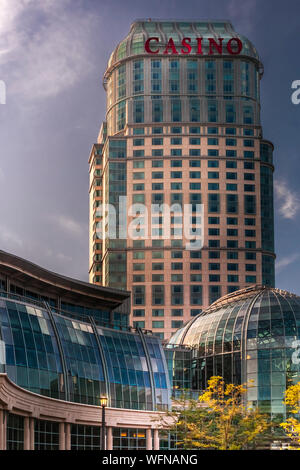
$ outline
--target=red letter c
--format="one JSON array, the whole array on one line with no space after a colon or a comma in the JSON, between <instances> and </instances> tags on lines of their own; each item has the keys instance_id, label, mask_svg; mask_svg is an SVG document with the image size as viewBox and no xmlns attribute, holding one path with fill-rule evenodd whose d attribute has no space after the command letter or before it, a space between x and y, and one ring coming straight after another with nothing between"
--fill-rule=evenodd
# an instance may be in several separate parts
<instances>
[{"instance_id":1,"label":"red letter c","mask_svg":"<svg viewBox=\"0 0 300 470\"><path fill-rule=\"evenodd\" d=\"M155 50L157 51L152 51L150 48L150 41L154 40L155 41L158 43L159 42L159 38L157 37L151 37L147 39L145 43L145 49L147 53L153 54L157 54L159 51L159 49Z\"/></svg>"}]
</instances>

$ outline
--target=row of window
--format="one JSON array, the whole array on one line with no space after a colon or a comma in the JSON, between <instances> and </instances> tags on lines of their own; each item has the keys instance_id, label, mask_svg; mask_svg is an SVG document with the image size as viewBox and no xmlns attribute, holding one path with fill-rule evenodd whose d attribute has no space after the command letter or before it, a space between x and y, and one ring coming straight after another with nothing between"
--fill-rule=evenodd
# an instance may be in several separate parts
<instances>
[{"instance_id":1,"label":"row of window","mask_svg":"<svg viewBox=\"0 0 300 470\"><path fill-rule=\"evenodd\" d=\"M160 137L152 138L151 143L154 146L164 146L164 138ZM219 138L216 137L206 138L208 146L215 146L219 145ZM133 147L141 146L145 146L145 138L133 138ZM182 145L182 137L170 137L170 145ZM189 137L189 145L197 145L197 146L201 145L201 141L200 137ZM237 138L225 138L225 146L237 146ZM243 147L254 147L254 139L243 139Z\"/></svg>"},{"instance_id":2,"label":"row of window","mask_svg":"<svg viewBox=\"0 0 300 470\"><path fill-rule=\"evenodd\" d=\"M183 239L173 239L170 246L172 248L183 249ZM139 249L143 249L145 246L145 240L141 239L133 240L133 248ZM164 240L158 240L154 239L152 242L152 248L164 248ZM220 217L208 217L208 224L213 225L220 225ZM227 217L226 221L228 225L238 225L238 217ZM256 222L255 218L245 218L243 223L247 226L255 226ZM216 236L220 235L219 228L209 228L209 235ZM201 258L201 251L190 251L190 258ZM238 258L238 252L228 252L228 256ZM254 255L250 252L246 252L246 259L253 259L249 257ZM179 219L172 217L172 223L179 223ZM193 223L196 223L196 221L193 220Z\"/></svg>"},{"instance_id":3,"label":"row of window","mask_svg":"<svg viewBox=\"0 0 300 470\"><path fill-rule=\"evenodd\" d=\"M179 250L177 251L171 251L171 259L183 259L184 255L183 253L190 253L190 259L201 259L202 255L201 251L184 251ZM163 259L165 255L166 251L151 251L151 255L152 259ZM145 259L145 251L133 251L133 259L136 260L141 259ZM227 259L239 259L239 253L236 251L229 251L225 253L227 254ZM251 251L252 252L245 252L245 260L256 260L256 253ZM220 258L220 251L217 252L213 251L209 251L208 254L210 259ZM219 240L209 240L212 242L219 242ZM214 248L217 244L219 248L219 243L215 243Z\"/></svg>"},{"instance_id":4,"label":"row of window","mask_svg":"<svg viewBox=\"0 0 300 470\"><path fill-rule=\"evenodd\" d=\"M163 237L167 238L170 236L174 236L177 238L183 236L183 230L182 226L170 227L165 230L161 227L156 226L151 228L151 233L152 237ZM147 238L149 233L148 230L148 226L145 228L140 226L144 223L143 219L138 218L138 224L133 230L133 235L140 238ZM201 235L203 241L203 236L201 232L201 225L199 224L195 227L185 229L185 235L191 238L196 237L200 238ZM231 240L227 239L227 248L231 248L234 249L238 248L242 248L241 244L238 244L238 240ZM245 249L255 249L256 247L255 241L251 241L245 240ZM221 246L219 241L213 240L209 240L208 246L211 248L218 248ZM257 236L254 231L248 231L244 233L248 238ZM238 235L232 232L226 236L234 237ZM223 244L222 247L226 247Z\"/></svg>"},{"instance_id":5,"label":"row of window","mask_svg":"<svg viewBox=\"0 0 300 470\"><path fill-rule=\"evenodd\" d=\"M207 196L208 209L208 213L220 213L221 200L220 193L208 193ZM239 210L239 205L238 194L226 194L226 212L229 214L238 214ZM244 195L244 200L243 209L245 215L256 215L256 195ZM191 193L190 196L190 203L192 206L192 212L199 212L200 207L201 203L201 193ZM161 199L160 201L156 194L156 196L154 199L156 204L152 205L152 213L162 213L164 208L158 204L163 201L164 195L162 192ZM177 212L181 212L180 199L175 197L174 199L178 204ZM141 225L143 221L140 217L139 220ZM163 231L159 234L163 236ZM141 232L139 236L143 236Z\"/></svg>"},{"instance_id":6,"label":"row of window","mask_svg":"<svg viewBox=\"0 0 300 470\"><path fill-rule=\"evenodd\" d=\"M151 174L152 179L164 179L165 175L163 171L153 171ZM219 171L207 171L207 179L219 179L220 177ZM189 179L201 179L201 171L189 171ZM170 171L170 178L175 179L182 179L182 171ZM133 180L145 179L145 172L133 172ZM226 179L232 179L237 180L238 176L237 172L226 172ZM255 173L244 173L244 180L252 181L255 180ZM213 169L213 166L209 167Z\"/></svg>"},{"instance_id":7,"label":"row of window","mask_svg":"<svg viewBox=\"0 0 300 470\"><path fill-rule=\"evenodd\" d=\"M189 167L194 168L201 167L201 159L190 159L189 162ZM145 160L139 160L137 161L133 161L133 169L141 168L139 169L145 168ZM164 160L152 160L152 168L164 168ZM207 160L207 168L218 168L220 162L217 160ZM170 160L170 164L171 168L178 167L182 167L183 161L178 159ZM226 160L226 168L237 168L237 162L233 160ZM244 169L254 169L254 162L244 161ZM245 179L254 179L254 175L249 177L247 173Z\"/></svg>"},{"instance_id":8,"label":"row of window","mask_svg":"<svg viewBox=\"0 0 300 470\"><path fill-rule=\"evenodd\" d=\"M168 89L169 93L179 93L184 90L188 93L196 94L200 92L200 85L204 80L204 90L206 94L216 94L217 90L218 77L221 75L222 83L220 91L227 95L231 95L235 93L239 93L243 96L251 96L258 100L258 72L255 65L248 61L241 61L225 60L221 63L214 60L205 60L204 65L203 62L196 59L188 59L182 63L176 59L169 59L168 64L168 76L163 75L161 59L152 59L150 75L151 81L151 92L156 93L162 93L162 84L164 82ZM140 59L132 62L133 86L133 95L144 94L144 60ZM117 95L119 99L125 95L124 75L126 70L124 64L118 68L117 85ZM235 90L235 77L236 73L240 73L239 89ZM185 81L184 85L180 79L182 65L184 65ZM200 68L202 64L204 69Z\"/></svg>"},{"instance_id":9,"label":"row of window","mask_svg":"<svg viewBox=\"0 0 300 470\"><path fill-rule=\"evenodd\" d=\"M183 197L183 193L171 193L170 195L171 203L175 203L182 202ZM151 195L152 203L160 203L164 201L164 194L154 193ZM132 203L145 203L145 194L134 194L132 197ZM202 187L200 182L192 182L188 184L190 190L201 190ZM152 183L152 191L160 191L164 189L164 183ZM207 188L208 191L215 191L220 189L219 183L208 183ZM137 183L132 186L133 191L144 191L145 187L144 183ZM226 191L238 191L238 186L234 183L226 183ZM244 184L244 192L255 192L255 185ZM178 190L183 188L181 187L179 188L175 183L171 183L171 190Z\"/></svg>"},{"instance_id":10,"label":"row of window","mask_svg":"<svg viewBox=\"0 0 300 470\"><path fill-rule=\"evenodd\" d=\"M216 157L223 156L219 154L219 150L213 149L208 149L205 154L205 156L212 157ZM165 155L164 149L152 149L151 154L152 157L160 157ZM171 149L167 154L167 156L179 156L179 157L183 156L181 149ZM201 149L189 149L189 155L187 156L196 157L201 156ZM142 158L146 156L144 150L133 150L133 157L138 158ZM224 156L234 158L238 156L236 150L226 150ZM255 156L254 151L243 151L243 158L249 158L253 159Z\"/></svg>"},{"instance_id":11,"label":"row of window","mask_svg":"<svg viewBox=\"0 0 300 470\"><path fill-rule=\"evenodd\" d=\"M184 305L184 291L185 286L181 283L176 285L171 285L170 290L171 306ZM146 286L142 285L132 285L132 291L133 295L132 300L134 306L142 306L146 305ZM165 305L165 286L160 284L151 286L152 290L151 301L151 305ZM189 288L190 300L189 298L190 305L202 305L202 285L190 285ZM256 275L245 275L245 283L256 283ZM208 286L211 292L220 291L216 289L222 286ZM212 275L215 280L210 282L220 282L220 275ZM221 297L219 294L217 298Z\"/></svg>"},{"instance_id":12,"label":"row of window","mask_svg":"<svg viewBox=\"0 0 300 470\"><path fill-rule=\"evenodd\" d=\"M133 275L133 283L145 283L145 275L138 274L140 275ZM152 282L164 282L164 274L152 274ZM171 282L183 282L183 274L171 274ZM202 274L190 274L190 282L202 282ZM227 275L227 282L230 283L235 282L233 283L239 282L239 275ZM211 263L209 269L212 270L220 270L220 265ZM234 264L230 265L228 264L226 269L235 271L238 270L238 265L235 266ZM215 282L217 277L219 281L221 276L209 275L209 282ZM246 266L246 271L252 271L250 272L256 271L256 267L257 266L253 265ZM182 265L179 269L183 270Z\"/></svg>"},{"instance_id":13,"label":"row of window","mask_svg":"<svg viewBox=\"0 0 300 470\"><path fill-rule=\"evenodd\" d=\"M239 264L237 263L227 263L227 270L230 271L238 271L239 269ZM174 270L182 270L183 268L183 263L181 262L174 262L176 263L171 263L171 269ZM209 271L214 270L220 270L220 263L209 263L208 265L208 269ZM243 265L244 266L246 271L256 271L256 265L254 264L245 264L245 266ZM199 266L201 271L202 268L201 263L197 263L197 266ZM193 263L191 263L191 270L193 266ZM210 258L213 259L217 259L215 258Z\"/></svg>"},{"instance_id":14,"label":"row of window","mask_svg":"<svg viewBox=\"0 0 300 470\"><path fill-rule=\"evenodd\" d=\"M215 127L206 127L203 133L211 135L216 135L220 134L223 128ZM164 134L164 128L162 127L149 127L149 133L156 134ZM238 134L237 128L225 127L225 135L234 136ZM146 133L144 127L133 127L133 135L145 135ZM174 127L174 126L170 128L170 134L181 134L186 131L181 129L183 128L179 126ZM188 128L189 134L201 134L201 128L193 126ZM250 128L243 128L243 136L254 136L254 129ZM168 127L165 130L168 134Z\"/></svg>"},{"instance_id":15,"label":"row of window","mask_svg":"<svg viewBox=\"0 0 300 470\"><path fill-rule=\"evenodd\" d=\"M220 119L220 115L219 104L217 100L207 97L206 102L206 113L201 120L201 114L200 99L195 97L190 97L188 101L189 105L188 121L192 123L206 122L211 123L217 123ZM166 110L164 101L160 95L152 96L152 122L157 123L162 123L165 117L164 115ZM182 100L175 96L170 98L170 121L174 123L182 122L183 113L182 112ZM133 102L133 122L137 124L141 124L145 122L144 111L144 101L143 97L136 97ZM224 122L228 124L236 123L237 119L237 108L235 104L231 102L225 102ZM122 100L117 105L117 130L120 131L125 127L126 117L126 101ZM242 114L242 123L246 125L254 125L254 111L253 104L243 105Z\"/></svg>"},{"instance_id":16,"label":"row of window","mask_svg":"<svg viewBox=\"0 0 300 470\"><path fill-rule=\"evenodd\" d=\"M71 424L70 434L71 440L71 450L101 450L101 427L95 426L76 424ZM60 431L58 422L35 419L34 426L34 450L59 450L59 441ZM134 428L113 428L113 449L146 449L146 430ZM24 450L25 425L23 416L13 414L9 413L7 419L7 434L6 438L7 450Z\"/></svg>"},{"instance_id":17,"label":"row of window","mask_svg":"<svg viewBox=\"0 0 300 470\"><path fill-rule=\"evenodd\" d=\"M183 240L179 239L172 239L171 242L171 248L179 250L183 250ZM133 248L138 249L145 249L145 240L141 239L133 240ZM164 240L158 240L154 239L152 242L152 248L164 248ZM190 253L190 258L197 259L202 257L201 251L192 250L187 252ZM236 251L227 251L227 259L238 259L240 254ZM256 252L245 252L245 259L256 259ZM237 218L233 218L229 217L231 218L227 218L227 224L237 224ZM255 219L245 219L245 225L255 225ZM219 235L219 229L215 228L211 228L210 230L215 232L209 232L210 235ZM162 256L157 253L165 253L162 251L155 251L152 256L154 259ZM210 217L210 223L220 223L213 219L220 219L217 217ZM181 251L172 251L172 257L181 257L177 255ZM115 246L111 245L111 248L116 248Z\"/></svg>"},{"instance_id":18,"label":"row of window","mask_svg":"<svg viewBox=\"0 0 300 470\"><path fill-rule=\"evenodd\" d=\"M165 327L164 324L166 322L162 321L152 321L152 328L155 329L162 329ZM177 329L182 327L183 325L183 321L181 320L172 320L171 323L171 328L173 329ZM145 321L133 321L133 327L136 328L145 328Z\"/></svg>"},{"instance_id":19,"label":"row of window","mask_svg":"<svg viewBox=\"0 0 300 470\"><path fill-rule=\"evenodd\" d=\"M152 271L161 271L165 270L164 263L158 262L160 263L152 263ZM221 259L220 251L208 251L208 259ZM202 270L202 263L198 262L190 262L190 269L194 271L198 271ZM133 263L133 271L145 271L145 263ZM141 259L145 259L144 252L134 252L134 260ZM163 259L164 252L158 252L153 255L152 259ZM238 259L238 256L233 256L236 252L227 252L227 259ZM256 252L249 252L249 256L246 257L247 260L255 260ZM179 264L175 263L172 268L173 270L178 269ZM235 242L237 240L228 240ZM249 268L248 271L253 269ZM248 242L251 243L256 243L254 242ZM190 252L193 253L193 251Z\"/></svg>"},{"instance_id":20,"label":"row of window","mask_svg":"<svg viewBox=\"0 0 300 470\"><path fill-rule=\"evenodd\" d=\"M164 309L152 309L152 317L164 317L165 313ZM171 312L171 316L174 317L183 317L183 309L177 309L172 309ZM133 316L136 317L145 317L145 309L134 309L133 312ZM201 313L201 309L192 309L191 312L191 316L193 316L197 315Z\"/></svg>"},{"instance_id":21,"label":"row of window","mask_svg":"<svg viewBox=\"0 0 300 470\"><path fill-rule=\"evenodd\" d=\"M111 140L109 146L109 158L126 158L126 141ZM261 160L267 162L272 163L272 150L270 146L265 144L261 144ZM189 148L189 156L201 156L201 149L197 148ZM170 149L168 153L172 156L182 156L182 149ZM164 149L151 149L152 156L164 156ZM219 149L208 149L206 152L207 156L219 156ZM233 149L226 149L225 153L227 157L237 157L237 151ZM243 153L244 158L248 158L253 159L255 155L253 150L245 150ZM133 150L133 157L141 157L145 156L144 150ZM244 146L251 147L255 146L252 139L244 139ZM235 146L236 139L226 139L226 145ZM102 160L98 158L93 162L97 165L102 165ZM94 175L101 176L101 170L95 168ZM162 141L161 139L155 140L151 139L157 143ZM252 162L244 162L251 166ZM137 141L141 140L144 141L144 139L137 139ZM192 142L197 140L189 140Z\"/></svg>"},{"instance_id":22,"label":"row of window","mask_svg":"<svg viewBox=\"0 0 300 470\"><path fill-rule=\"evenodd\" d=\"M182 271L188 268L187 263L183 267L183 263L179 262L174 262L167 268L173 271ZM190 271L203 271L202 262L190 262L189 267ZM151 267L152 271L165 271L165 262L157 262L153 263ZM133 271L136 273L145 272L145 263L133 263ZM201 274L195 273L190 273L190 282L202 282L202 278ZM162 274L152 273L152 281L159 282L164 282L164 278ZM182 274L171 274L171 278L172 282L182 282L183 278ZM220 259L220 252L210 251L209 254L209 259ZM231 240L228 244L230 244L229 248L237 248L238 240ZM144 277L141 277L141 275L134 274L135 282L143 282ZM98 271L99 273L101 270L101 264L94 263L94 272ZM246 242L247 248L255 248L256 243L251 241L252 242ZM246 270L249 271L256 271L255 265L249 264ZM239 270L233 267L233 263L231 266L231 270ZM147 268L149 269L149 265ZM125 280L126 282L126 275Z\"/></svg>"},{"instance_id":23,"label":"row of window","mask_svg":"<svg viewBox=\"0 0 300 470\"><path fill-rule=\"evenodd\" d=\"M184 156L197 157L201 156L201 152L200 149L189 149L189 155L182 155L181 149L172 149L166 156L163 149L152 149L151 154L152 157L161 157L163 156L180 157ZM244 151L242 156L238 156L236 150L226 150L224 155L220 155L218 150L208 149L204 157L227 157L232 158L239 157L254 159L255 155L254 151ZM141 158L146 157L144 150L133 150L133 158Z\"/></svg>"}]
</instances>

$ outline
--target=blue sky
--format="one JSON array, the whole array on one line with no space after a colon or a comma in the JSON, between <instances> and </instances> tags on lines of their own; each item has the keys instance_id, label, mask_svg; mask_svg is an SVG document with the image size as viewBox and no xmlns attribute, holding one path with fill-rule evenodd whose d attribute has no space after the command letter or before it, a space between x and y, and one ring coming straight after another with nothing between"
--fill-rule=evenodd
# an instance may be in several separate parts
<instances>
[{"instance_id":1,"label":"blue sky","mask_svg":"<svg viewBox=\"0 0 300 470\"><path fill-rule=\"evenodd\" d=\"M296 0L225 0L145 1L126 0L0 0L0 79L5 82L7 89L6 105L0 105L0 248L29 259L47 268L73 277L88 280L88 156L105 114L105 93L102 86L102 78L110 53L129 31L130 24L137 18L214 19L229 19L236 30L249 38L257 48L265 69L261 85L262 121L264 136L275 144L275 223L277 260L276 267L276 286L300 294L300 189L299 182L300 106L291 103L291 82L300 79L299 54L298 46L300 38L299 20L300 2Z\"/></svg>"}]
</instances>

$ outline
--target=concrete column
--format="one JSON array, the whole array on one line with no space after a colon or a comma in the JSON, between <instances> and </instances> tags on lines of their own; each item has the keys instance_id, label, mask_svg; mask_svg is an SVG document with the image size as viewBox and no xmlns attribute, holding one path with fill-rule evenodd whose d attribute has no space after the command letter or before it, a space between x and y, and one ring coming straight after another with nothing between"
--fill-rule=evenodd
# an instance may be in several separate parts
<instances>
[{"instance_id":1,"label":"concrete column","mask_svg":"<svg viewBox=\"0 0 300 470\"><path fill-rule=\"evenodd\" d=\"M160 448L159 433L158 429L154 429L154 450L159 450Z\"/></svg>"},{"instance_id":2,"label":"concrete column","mask_svg":"<svg viewBox=\"0 0 300 470\"><path fill-rule=\"evenodd\" d=\"M30 419L27 415L25 418L24 416L24 450L30 450Z\"/></svg>"},{"instance_id":3,"label":"concrete column","mask_svg":"<svg viewBox=\"0 0 300 470\"><path fill-rule=\"evenodd\" d=\"M59 450L65 450L66 441L65 430L65 424L64 422L60 422L59 425Z\"/></svg>"},{"instance_id":4,"label":"concrete column","mask_svg":"<svg viewBox=\"0 0 300 470\"><path fill-rule=\"evenodd\" d=\"M4 430L4 413L3 409L0 409L0 450L4 450L3 448Z\"/></svg>"},{"instance_id":5,"label":"concrete column","mask_svg":"<svg viewBox=\"0 0 300 470\"><path fill-rule=\"evenodd\" d=\"M35 446L35 420L34 418L30 418L30 450L34 450Z\"/></svg>"},{"instance_id":6,"label":"concrete column","mask_svg":"<svg viewBox=\"0 0 300 470\"><path fill-rule=\"evenodd\" d=\"M6 450L7 448L7 413L4 409L3 412L3 416L1 422L2 420L3 426L2 443L2 450Z\"/></svg>"},{"instance_id":7,"label":"concrete column","mask_svg":"<svg viewBox=\"0 0 300 470\"><path fill-rule=\"evenodd\" d=\"M113 438L112 427L107 427L107 450L113 450Z\"/></svg>"},{"instance_id":8,"label":"concrete column","mask_svg":"<svg viewBox=\"0 0 300 470\"><path fill-rule=\"evenodd\" d=\"M9 292L10 292L10 280L7 276L6 281L6 291Z\"/></svg>"},{"instance_id":9,"label":"concrete column","mask_svg":"<svg viewBox=\"0 0 300 470\"><path fill-rule=\"evenodd\" d=\"M152 450L152 429L146 429L146 450Z\"/></svg>"},{"instance_id":10,"label":"concrete column","mask_svg":"<svg viewBox=\"0 0 300 470\"><path fill-rule=\"evenodd\" d=\"M71 424L69 423L65 423L65 450L71 450Z\"/></svg>"}]
</instances>

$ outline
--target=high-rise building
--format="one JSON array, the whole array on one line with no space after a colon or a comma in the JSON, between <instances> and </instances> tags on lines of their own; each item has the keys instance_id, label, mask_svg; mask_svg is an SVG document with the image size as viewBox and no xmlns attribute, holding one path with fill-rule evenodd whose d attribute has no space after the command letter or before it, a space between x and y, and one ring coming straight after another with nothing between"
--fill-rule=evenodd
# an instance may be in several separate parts
<instances>
[{"instance_id":1,"label":"high-rise building","mask_svg":"<svg viewBox=\"0 0 300 470\"><path fill-rule=\"evenodd\" d=\"M273 144L263 138L260 117L260 80L263 74L263 67L255 48L249 40L237 33L228 21L172 21L138 20L132 24L129 34L112 52L104 77L104 87L107 94L106 118L90 156L90 282L132 291L131 324L151 329L159 336L167 338L188 320L221 296L254 284L274 286L273 155ZM187 249L191 233L200 220L204 244L201 249ZM133 239L124 228L124 217L129 228L139 212L139 238ZM111 221L115 222L116 234L103 235ZM180 209L190 204L191 212L186 219ZM112 204L116 213L109 221L105 214L115 212L103 204ZM157 205L173 206L169 215Z\"/></svg>"}]
</instances>

